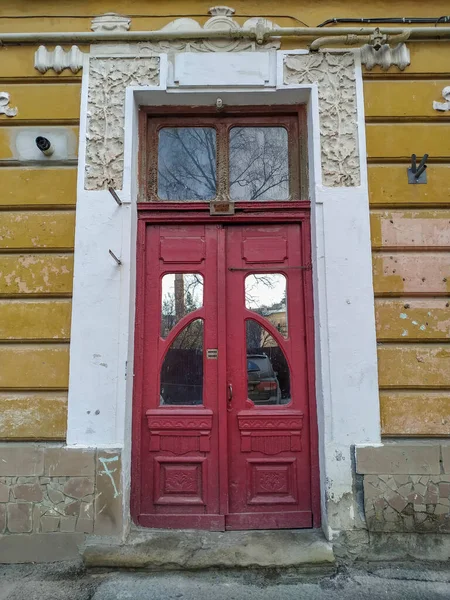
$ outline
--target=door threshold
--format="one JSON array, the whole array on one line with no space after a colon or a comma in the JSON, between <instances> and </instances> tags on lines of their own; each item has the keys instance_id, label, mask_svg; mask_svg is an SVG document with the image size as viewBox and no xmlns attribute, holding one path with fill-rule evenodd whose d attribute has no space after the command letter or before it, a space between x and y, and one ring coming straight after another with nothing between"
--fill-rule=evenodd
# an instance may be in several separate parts
<instances>
[{"instance_id":1,"label":"door threshold","mask_svg":"<svg viewBox=\"0 0 450 600\"><path fill-rule=\"evenodd\" d=\"M209 569L274 568L282 569L294 568L317 572L333 571L335 567L335 559L331 542L327 541L321 529L233 531L218 532L193 530L165 530L134 527L123 544L99 543L98 538L94 541L88 542L83 551L83 558L87 568L127 568L153 570L190 570Z\"/></svg>"}]
</instances>

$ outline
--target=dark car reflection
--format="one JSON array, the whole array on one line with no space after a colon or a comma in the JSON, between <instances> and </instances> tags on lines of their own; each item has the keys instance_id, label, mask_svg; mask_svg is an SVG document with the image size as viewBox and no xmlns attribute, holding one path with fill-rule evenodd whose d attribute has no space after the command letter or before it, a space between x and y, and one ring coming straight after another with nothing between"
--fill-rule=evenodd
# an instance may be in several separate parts
<instances>
[{"instance_id":1,"label":"dark car reflection","mask_svg":"<svg viewBox=\"0 0 450 600\"><path fill-rule=\"evenodd\" d=\"M282 396L280 387L276 373L269 358L266 354L247 354L248 398L256 405L282 404Z\"/></svg>"}]
</instances>

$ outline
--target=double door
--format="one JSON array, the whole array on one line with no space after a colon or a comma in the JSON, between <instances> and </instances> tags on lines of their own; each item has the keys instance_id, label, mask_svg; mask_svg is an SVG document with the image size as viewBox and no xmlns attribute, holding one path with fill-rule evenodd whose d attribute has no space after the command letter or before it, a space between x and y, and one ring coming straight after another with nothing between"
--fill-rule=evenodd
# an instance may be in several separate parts
<instances>
[{"instance_id":1,"label":"double door","mask_svg":"<svg viewBox=\"0 0 450 600\"><path fill-rule=\"evenodd\" d=\"M142 250L136 331L136 369L133 442L132 509L135 522L143 526L163 528L240 529L265 529L310 527L316 524L319 517L314 508L315 453L312 442L310 403L311 375L308 354L308 268L302 224L242 225L206 224L146 225Z\"/></svg>"}]
</instances>

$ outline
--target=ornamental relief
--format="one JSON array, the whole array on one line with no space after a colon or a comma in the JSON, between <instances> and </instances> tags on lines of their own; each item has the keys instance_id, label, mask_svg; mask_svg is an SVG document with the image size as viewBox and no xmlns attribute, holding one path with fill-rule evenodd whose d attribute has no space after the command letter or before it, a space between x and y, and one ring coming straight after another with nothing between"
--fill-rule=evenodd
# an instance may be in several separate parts
<instances>
[{"instance_id":1,"label":"ornamental relief","mask_svg":"<svg viewBox=\"0 0 450 600\"><path fill-rule=\"evenodd\" d=\"M284 85L318 83L323 185L331 187L348 187L360 185L355 69L354 55L350 52L286 55L284 65ZM124 125L125 91L128 86L159 85L160 60L158 56L146 56L132 57L127 56L113 58L92 57L90 61L87 121L85 190L101 190L110 186L122 190L124 157Z\"/></svg>"},{"instance_id":2,"label":"ornamental relief","mask_svg":"<svg viewBox=\"0 0 450 600\"><path fill-rule=\"evenodd\" d=\"M355 63L353 53L325 53L294 55L286 55L284 65L284 84L318 83L322 167L323 185L331 187L347 187L360 185L359 155L356 98Z\"/></svg>"},{"instance_id":3,"label":"ornamental relief","mask_svg":"<svg viewBox=\"0 0 450 600\"><path fill-rule=\"evenodd\" d=\"M159 85L159 57L149 57L145 58L90 58L87 120L86 149L85 190L95 190L106 189L109 185L116 189L122 189L124 157L124 127L125 91L128 86Z\"/></svg>"}]
</instances>

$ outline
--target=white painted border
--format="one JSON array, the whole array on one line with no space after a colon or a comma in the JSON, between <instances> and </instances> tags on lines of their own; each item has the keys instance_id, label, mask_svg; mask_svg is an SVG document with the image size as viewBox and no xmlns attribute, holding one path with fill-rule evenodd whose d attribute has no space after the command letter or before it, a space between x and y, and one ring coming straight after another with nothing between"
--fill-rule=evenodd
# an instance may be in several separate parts
<instances>
[{"instance_id":1,"label":"white painted border","mask_svg":"<svg viewBox=\"0 0 450 600\"><path fill-rule=\"evenodd\" d=\"M283 85L283 56L306 51L279 51L277 55L276 87L239 88L239 72L232 89L201 87L179 89L167 87L168 57L161 55L160 86L131 88L126 90L124 173L121 208L117 206L107 191L84 191L87 109L87 91L89 83L89 69L85 67L83 75L80 139L80 156L76 224L74 290L70 363L69 408L67 443L70 447L123 447L124 469L124 489L129 490L131 431L132 379L135 289L138 114L138 105L214 105L219 93L224 103L238 105L306 103L308 112L309 172L312 207L312 237L315 319L316 375L322 503L324 527L330 538L334 530L352 528L355 524L355 516L351 462L351 446L380 444L380 432L371 255L361 66L356 52L357 98L361 186L329 188L322 186L319 111L317 84ZM123 264L119 268L108 254L109 247L121 258ZM218 73L223 53L215 53ZM124 516L129 519L127 506Z\"/></svg>"}]
</instances>

